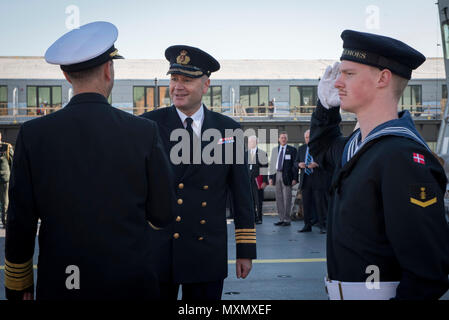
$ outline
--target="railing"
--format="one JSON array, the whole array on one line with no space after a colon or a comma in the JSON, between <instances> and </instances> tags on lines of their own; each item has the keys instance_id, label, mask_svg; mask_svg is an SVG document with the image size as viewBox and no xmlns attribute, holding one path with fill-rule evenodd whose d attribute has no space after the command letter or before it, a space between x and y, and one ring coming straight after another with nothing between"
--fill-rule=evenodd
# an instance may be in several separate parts
<instances>
[{"instance_id":1,"label":"railing","mask_svg":"<svg viewBox=\"0 0 449 320\"><path fill-rule=\"evenodd\" d=\"M225 114L229 116L259 119L272 119L290 117L294 119L300 117L310 117L317 106L287 106L283 107L251 106L236 106L232 107L226 106L207 107L216 112ZM22 122L32 118L43 116L50 114L61 109L59 105L58 107L47 107L43 108L39 107L13 108L0 108L0 121L14 122L18 121ZM431 120L440 119L445 110L439 105L409 105L407 106L399 106L397 110L408 110L414 118ZM132 114L139 115L145 112L151 111L155 108L129 107L116 107L119 109ZM355 118L354 114L342 111L343 118Z\"/></svg>"}]
</instances>

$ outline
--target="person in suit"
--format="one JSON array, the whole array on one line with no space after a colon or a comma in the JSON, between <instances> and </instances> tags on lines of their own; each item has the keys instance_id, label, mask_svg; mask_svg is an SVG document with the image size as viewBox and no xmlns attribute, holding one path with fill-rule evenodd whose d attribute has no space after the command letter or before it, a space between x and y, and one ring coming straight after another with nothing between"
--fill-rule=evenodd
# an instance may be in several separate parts
<instances>
[{"instance_id":1,"label":"person in suit","mask_svg":"<svg viewBox=\"0 0 449 320\"><path fill-rule=\"evenodd\" d=\"M262 224L263 220L263 216L262 212L264 196L264 190L268 183L267 173L268 169L268 158L266 152L258 148L258 141L256 136L249 136L248 139L248 149L247 156L249 167L250 172L251 188L251 192L253 197L255 212L255 224Z\"/></svg>"},{"instance_id":2,"label":"person in suit","mask_svg":"<svg viewBox=\"0 0 449 320\"><path fill-rule=\"evenodd\" d=\"M278 226L291 226L291 220L290 213L292 205L292 187L297 183L298 177L298 170L295 170L294 165L297 150L293 146L287 145L288 140L288 136L286 132L281 132L279 136L279 146L273 149L271 154L270 171L272 173L270 176L269 183L276 186L276 202L279 218L280 220L274 224Z\"/></svg>"},{"instance_id":3,"label":"person in suit","mask_svg":"<svg viewBox=\"0 0 449 320\"><path fill-rule=\"evenodd\" d=\"M6 216L8 205L9 200L8 195L8 189L11 169L14 152L12 145L6 142L2 142L2 135L0 131L0 202L1 220L3 225L2 228L5 228L6 224Z\"/></svg>"},{"instance_id":4,"label":"person in suit","mask_svg":"<svg viewBox=\"0 0 449 320\"><path fill-rule=\"evenodd\" d=\"M312 156L309 151L308 144L309 142L310 130L306 130L304 134L305 144L299 147L295 161L295 167L301 170L300 177L299 188L302 192L302 197L304 209L304 227L297 232L311 232L312 230L314 212L317 219L321 234L325 234L325 220L327 211L328 195L328 190L330 187L330 175L325 171L314 161Z\"/></svg>"},{"instance_id":5,"label":"person in suit","mask_svg":"<svg viewBox=\"0 0 449 320\"><path fill-rule=\"evenodd\" d=\"M156 123L113 108L107 100L113 86L114 78L113 59L122 58L113 45L119 33L113 24L105 22L93 22L71 31L60 38L46 51L45 58L48 63L60 65L66 78L73 87L74 96L63 109L45 116L25 122L18 133L10 183L10 203L6 228L5 251L5 283L6 297L13 300L34 299L33 259L38 221L40 219L36 298L40 300L143 299L159 298L158 284L151 254L150 224L161 228L171 222L172 172L160 141Z\"/></svg>"},{"instance_id":6,"label":"person in suit","mask_svg":"<svg viewBox=\"0 0 449 320\"><path fill-rule=\"evenodd\" d=\"M252 267L252 259L256 259L256 237L254 221L254 210L251 199L249 174L245 158L244 144L234 136L241 126L229 117L209 110L202 102L202 97L209 89L211 73L219 70L220 65L216 59L199 48L182 45L175 45L166 49L165 56L170 64L168 73L170 77L169 90L173 105L143 114L142 117L156 121L159 125L159 129L167 155L169 155L175 174L175 184L176 200L173 204L176 217L166 230L154 230L153 235L155 246L154 250L158 252L160 270L162 297L168 300L176 300L180 286L182 290L182 299L186 301L211 300L221 300L223 282L227 275L227 229L226 212L227 192L231 192L235 228L236 250L236 273L238 278L246 278ZM219 157L211 162L205 161L207 149L211 145L215 148L209 153ZM209 133L217 134L219 139L210 141L208 137ZM234 158L230 161L224 161L230 149ZM241 156L242 162L237 161L236 156ZM179 144L183 147L177 153ZM177 134L183 137L180 141Z\"/></svg>"}]
</instances>

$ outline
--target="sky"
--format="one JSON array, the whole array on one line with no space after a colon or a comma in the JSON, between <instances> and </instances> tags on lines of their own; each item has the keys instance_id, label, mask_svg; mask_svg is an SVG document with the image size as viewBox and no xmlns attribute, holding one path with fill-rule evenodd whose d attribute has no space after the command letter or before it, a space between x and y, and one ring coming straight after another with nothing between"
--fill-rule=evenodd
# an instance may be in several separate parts
<instances>
[{"instance_id":1,"label":"sky","mask_svg":"<svg viewBox=\"0 0 449 320\"><path fill-rule=\"evenodd\" d=\"M394 37L403 41L421 52L427 57L442 57L441 41L436 0L268 0L181 0L120 0L0 0L0 56L43 56L47 48L59 37L74 27L98 20L107 21L116 25L119 31L118 39L115 45L123 56L130 59L164 59L164 51L169 45L184 44L199 47L219 59L338 59L342 50L341 32L346 29L368 32Z\"/></svg>"}]
</instances>

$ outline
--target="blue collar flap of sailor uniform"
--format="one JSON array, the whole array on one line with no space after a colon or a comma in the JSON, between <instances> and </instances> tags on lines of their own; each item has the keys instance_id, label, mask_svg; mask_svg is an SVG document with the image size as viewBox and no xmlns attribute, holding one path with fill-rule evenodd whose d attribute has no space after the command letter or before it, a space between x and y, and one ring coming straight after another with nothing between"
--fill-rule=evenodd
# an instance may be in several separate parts
<instances>
[{"instance_id":1,"label":"blue collar flap of sailor uniform","mask_svg":"<svg viewBox=\"0 0 449 320\"><path fill-rule=\"evenodd\" d=\"M400 136L411 139L421 144L430 152L429 148L424 140L415 128L412 118L409 112L406 110L398 113L398 119L394 119L381 124L374 128L362 142L361 139L361 132L359 128L352 134L346 143L341 161L341 165L342 167L354 157L356 153L364 147L369 142L387 135Z\"/></svg>"}]
</instances>

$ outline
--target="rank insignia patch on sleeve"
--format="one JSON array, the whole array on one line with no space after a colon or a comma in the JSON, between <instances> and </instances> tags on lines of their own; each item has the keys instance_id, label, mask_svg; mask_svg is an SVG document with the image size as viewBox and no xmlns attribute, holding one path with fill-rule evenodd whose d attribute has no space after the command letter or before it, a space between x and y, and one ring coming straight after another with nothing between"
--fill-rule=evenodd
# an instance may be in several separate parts
<instances>
[{"instance_id":1,"label":"rank insignia patch on sleeve","mask_svg":"<svg viewBox=\"0 0 449 320\"><path fill-rule=\"evenodd\" d=\"M411 186L411 192L410 203L425 208L436 203L437 203L437 198L435 194L435 193L430 185L424 185L426 184L422 185L417 185Z\"/></svg>"}]
</instances>

